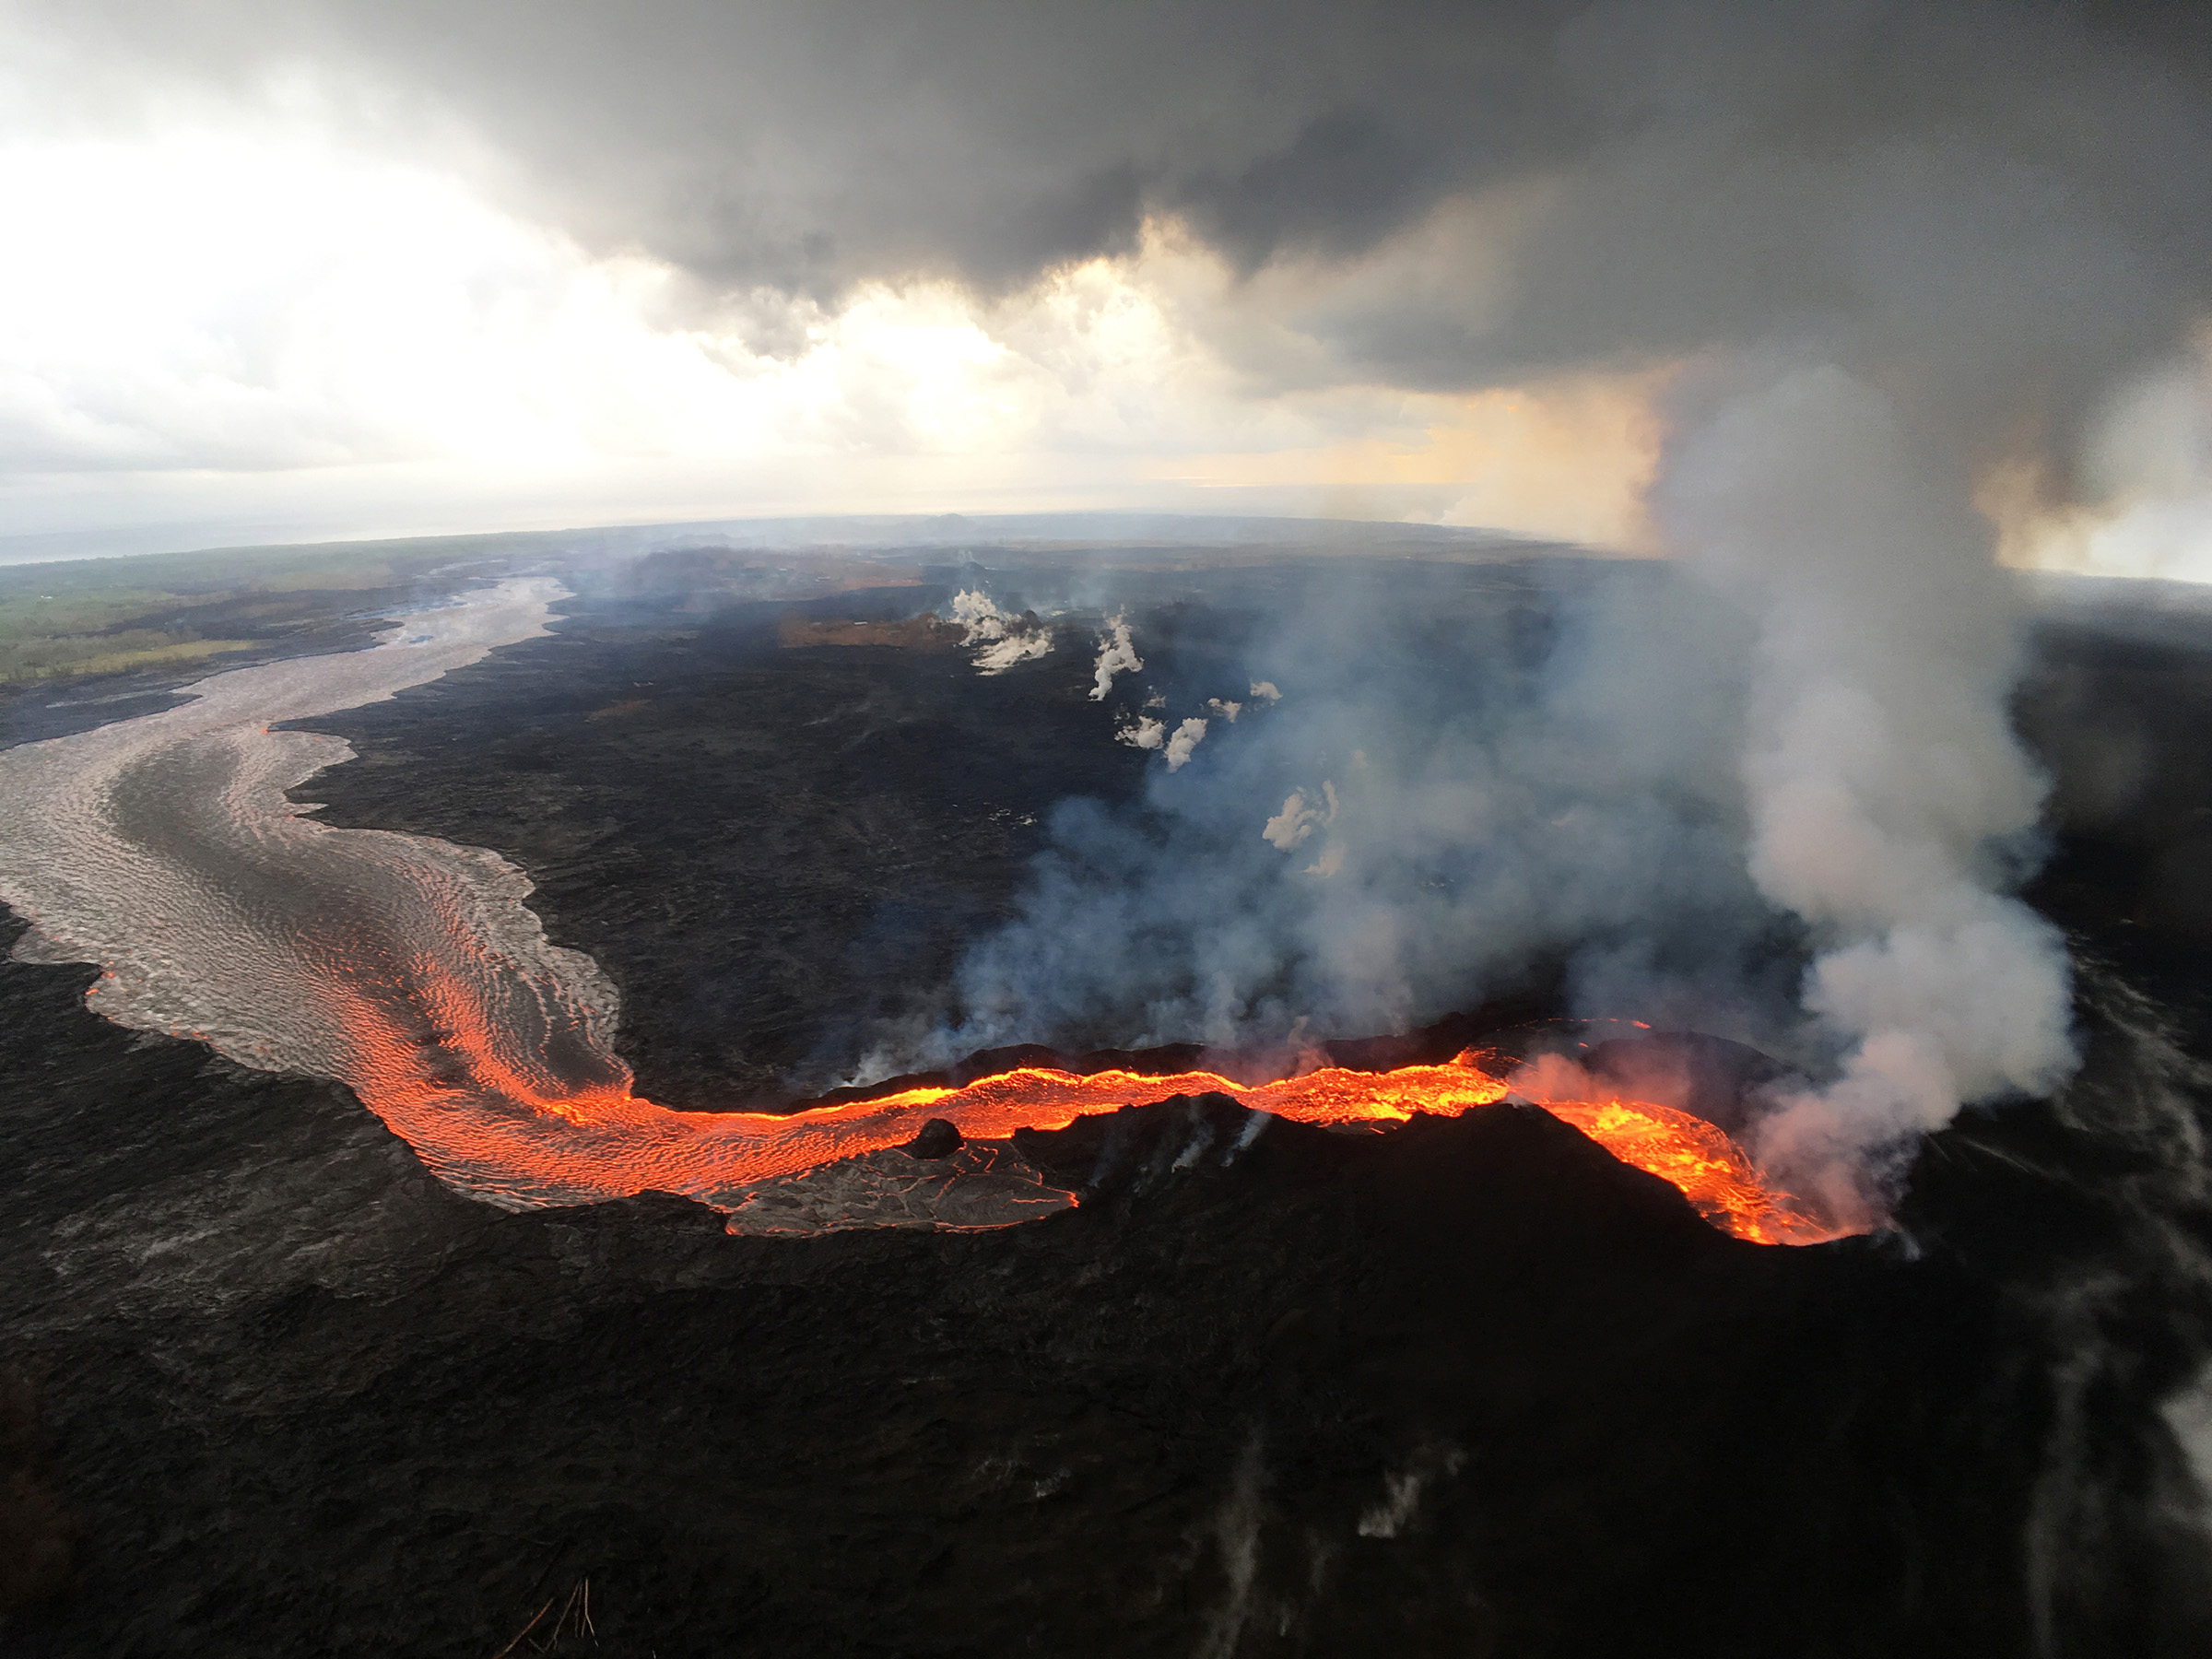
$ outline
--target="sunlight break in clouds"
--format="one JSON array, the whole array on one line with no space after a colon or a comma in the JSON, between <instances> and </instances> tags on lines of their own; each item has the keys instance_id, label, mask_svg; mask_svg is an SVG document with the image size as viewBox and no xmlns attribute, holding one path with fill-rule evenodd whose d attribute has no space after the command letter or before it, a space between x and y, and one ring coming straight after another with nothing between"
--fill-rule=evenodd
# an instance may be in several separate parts
<instances>
[{"instance_id":1,"label":"sunlight break in clouds","mask_svg":"<svg viewBox=\"0 0 2212 1659\"><path fill-rule=\"evenodd\" d=\"M2110 576L2151 577L2212 583L2212 322L2198 324L2186 347L2131 378L2109 397L2092 426L2081 462L2086 500L2053 505L2048 482L2034 467L2019 465L1992 468L1983 482L1979 504L2000 526L2002 557L2015 566Z\"/></svg>"},{"instance_id":2,"label":"sunlight break in clouds","mask_svg":"<svg viewBox=\"0 0 2212 1659\"><path fill-rule=\"evenodd\" d=\"M1064 266L1012 295L987 300L946 279L865 283L834 307L773 294L714 301L668 265L635 252L594 255L566 235L492 206L453 173L348 149L312 123L273 118L108 135L17 134L0 145L0 211L23 255L0 266L0 492L18 533L171 520L323 536L794 510L1250 504L1255 493L1296 511L1432 518L1628 544L1641 539L1635 494L1651 462L1642 380L1465 396L1267 381L1302 349L1292 294L1254 341L1248 288L1171 225L1152 225L1134 253Z\"/></svg>"}]
</instances>

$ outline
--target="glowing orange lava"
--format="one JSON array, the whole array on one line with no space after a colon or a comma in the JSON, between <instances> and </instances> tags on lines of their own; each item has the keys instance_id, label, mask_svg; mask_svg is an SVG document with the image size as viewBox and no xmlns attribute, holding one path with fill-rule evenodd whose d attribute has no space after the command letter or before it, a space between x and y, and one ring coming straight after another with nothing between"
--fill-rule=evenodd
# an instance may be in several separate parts
<instances>
[{"instance_id":1,"label":"glowing orange lava","mask_svg":"<svg viewBox=\"0 0 2212 1659\"><path fill-rule=\"evenodd\" d=\"M435 986L414 1006L431 1009L434 1030L410 1030L369 997L342 1007L354 1061L346 1081L432 1168L465 1188L511 1205L583 1202L659 1189L728 1206L745 1188L907 1142L931 1116L949 1119L971 1139L1005 1140L1018 1128L1060 1129L1078 1117L1200 1092L1223 1092L1254 1110L1320 1126L1393 1126L1419 1112L1453 1116L1505 1100L1510 1087L1470 1050L1451 1062L1372 1072L1333 1067L1255 1086L1201 1070L1154 1076L1111 1070L1087 1075L1028 1066L978 1079L961 1088L919 1088L787 1113L673 1112L635 1095L621 1082L559 1077L467 995L439 996ZM1653 1103L1612 1100L1537 1101L1625 1162L1671 1182L1717 1228L1758 1242L1810 1242L1834 1235L1760 1182L1742 1152L1721 1130L1688 1113ZM417 975L436 981L434 964L415 963Z\"/></svg>"},{"instance_id":2,"label":"glowing orange lava","mask_svg":"<svg viewBox=\"0 0 2212 1659\"><path fill-rule=\"evenodd\" d=\"M1419 1112L1451 1117L1505 1100L1510 1088L1470 1051L1447 1065L1412 1065L1377 1073L1334 1067L1261 1085L1238 1084L1218 1074L1197 1071L1150 1077L1115 1070L1083 1076L1045 1068L1022 1068L980 1079L960 1089L917 1088L833 1110L868 1112L898 1107L948 1118L969 1134L995 1138L1019 1126L1058 1127L1080 1115L1199 1092L1218 1091L1251 1108L1316 1126L1394 1125ZM1708 1220L1740 1238L1767 1243L1817 1241L1835 1235L1761 1184L1743 1153L1723 1131L1688 1113L1654 1103L1611 1099L1599 1101L1544 1101L1543 1108L1583 1133L1620 1160L1677 1185Z\"/></svg>"}]
</instances>

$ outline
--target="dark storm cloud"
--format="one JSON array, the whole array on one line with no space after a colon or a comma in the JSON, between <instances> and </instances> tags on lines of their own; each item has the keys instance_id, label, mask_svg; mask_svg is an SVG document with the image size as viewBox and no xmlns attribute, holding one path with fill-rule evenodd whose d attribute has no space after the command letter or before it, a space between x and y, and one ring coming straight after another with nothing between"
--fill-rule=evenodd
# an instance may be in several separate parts
<instances>
[{"instance_id":1,"label":"dark storm cloud","mask_svg":"<svg viewBox=\"0 0 2212 1659\"><path fill-rule=\"evenodd\" d=\"M1354 248L1392 231L1469 172L1526 151L1542 116L1551 8L1406 5L1377 10L1325 4L859 5L832 0L726 6L672 0L619 7L593 4L300 4L277 12L216 0L155 6L119 1L70 12L70 28L108 54L240 81L300 60L425 97L465 120L507 151L527 189L595 239L635 241L723 282L823 288L915 269L956 272L984 286L1020 281L1053 263L1127 246L1147 209L1187 209L1249 264L1288 247Z\"/></svg>"},{"instance_id":2,"label":"dark storm cloud","mask_svg":"<svg viewBox=\"0 0 2212 1659\"><path fill-rule=\"evenodd\" d=\"M2166 349L2206 302L2212 230L2201 159L2212 150L2212 132L2197 86L2125 34L2036 6L1840 6L1733 9L1645 6L1591 13L1570 29L1568 60L1593 99L1616 113L1617 135L1585 161L1577 202L1528 248L1513 319L1516 347L1535 361L1575 355L1606 335L1665 355L1727 346L1813 342L1829 357L1876 375L1907 406L1989 443L2037 419L2065 433L2115 370Z\"/></svg>"},{"instance_id":3,"label":"dark storm cloud","mask_svg":"<svg viewBox=\"0 0 2212 1659\"><path fill-rule=\"evenodd\" d=\"M1174 215L1246 273L1280 259L1336 260L1373 251L1446 200L1519 182L1542 189L1544 205L1513 238L1502 298L1475 315L1446 282L1371 293L1300 324L1333 349L1341 375L1426 386L1467 386L1554 368L1809 339L1853 368L1942 381L1941 417L1994 441L2029 420L2065 432L2112 374L2157 353L2212 299L2204 32L2184 11L1850 0L1603 5L1079 4L629 4L314 0L288 7L113 1L49 16L106 60L249 83L301 63L385 92L365 100L403 129L416 106L459 121L495 148L506 189L599 247L641 246L731 294L764 288L827 298L865 278L948 274L998 290L1066 260L1128 250L1147 213Z\"/></svg>"}]
</instances>

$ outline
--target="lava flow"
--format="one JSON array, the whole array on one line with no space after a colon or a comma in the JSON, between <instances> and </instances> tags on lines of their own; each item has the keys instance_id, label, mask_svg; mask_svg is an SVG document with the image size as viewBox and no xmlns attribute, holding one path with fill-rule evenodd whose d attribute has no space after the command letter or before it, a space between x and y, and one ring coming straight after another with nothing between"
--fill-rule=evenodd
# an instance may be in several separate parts
<instances>
[{"instance_id":1,"label":"lava flow","mask_svg":"<svg viewBox=\"0 0 2212 1659\"><path fill-rule=\"evenodd\" d=\"M976 1080L962 1088L917 1088L829 1110L868 1113L902 1109L949 1118L971 1135L1003 1135L1018 1126L1059 1127L1079 1115L1210 1090L1230 1095L1250 1109L1315 1125L1389 1127L1420 1113L1453 1116L1506 1100L1510 1088L1470 1050L1446 1065L1416 1065L1376 1073L1333 1066L1274 1082L1246 1086L1202 1070L1154 1077L1112 1070L1085 1076L1028 1066ZM1739 1238L1766 1243L1818 1241L1836 1235L1788 1199L1764 1186L1739 1148L1722 1130L1687 1112L1652 1102L1608 1099L1595 1101L1546 1100L1543 1108L1579 1130L1619 1159L1676 1185L1707 1220Z\"/></svg>"},{"instance_id":2,"label":"lava flow","mask_svg":"<svg viewBox=\"0 0 2212 1659\"><path fill-rule=\"evenodd\" d=\"M582 1202L653 1189L680 1193L728 1208L752 1188L908 1142L929 1117L948 1119L971 1141L1003 1141L1019 1128L1059 1129L1080 1116L1205 1092L1228 1094L1250 1109L1319 1126L1386 1128L1421 1113L1453 1116L1505 1100L1510 1087L1472 1050L1447 1063L1371 1072L1332 1066L1278 1081L1244 1085L1206 1070L1152 1076L1115 1070L1082 1075L1045 1067L1019 1067L956 1087L922 1087L785 1113L671 1112L604 1079L580 1085L533 1065L488 1024L450 1018L458 1009L480 1014L468 996L453 997L434 1040L401 1030L359 1002L348 1020L356 1058L347 1079L368 1104L446 1180L494 1201L516 1205ZM1813 1242L1834 1234L1762 1182L1724 1133L1691 1114L1653 1103L1612 1099L1537 1102L1621 1159L1674 1183L1710 1222L1737 1237L1761 1242Z\"/></svg>"}]
</instances>

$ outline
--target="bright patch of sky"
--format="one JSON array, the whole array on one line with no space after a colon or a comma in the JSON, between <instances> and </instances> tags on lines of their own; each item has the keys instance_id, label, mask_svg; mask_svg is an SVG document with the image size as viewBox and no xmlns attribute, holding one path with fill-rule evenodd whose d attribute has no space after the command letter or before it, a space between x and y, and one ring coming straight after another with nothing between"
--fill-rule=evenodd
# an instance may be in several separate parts
<instances>
[{"instance_id":1,"label":"bright patch of sky","mask_svg":"<svg viewBox=\"0 0 2212 1659\"><path fill-rule=\"evenodd\" d=\"M186 123L139 122L115 133L16 131L0 141L0 216L18 253L0 265L0 499L16 535L176 523L182 540L382 534L777 512L1166 506L1417 517L1627 545L1642 535L1636 493L1656 447L1644 406L1650 378L1464 396L1359 385L1276 383L1300 349L1295 313L1312 295L1280 278L1273 312L1171 224L1153 225L1135 253L1065 266L1017 293L988 300L946 279L865 285L831 307L771 293L709 296L687 275L642 253L597 253L486 198L460 173L351 147L298 110L210 123L204 106Z\"/></svg>"}]
</instances>

